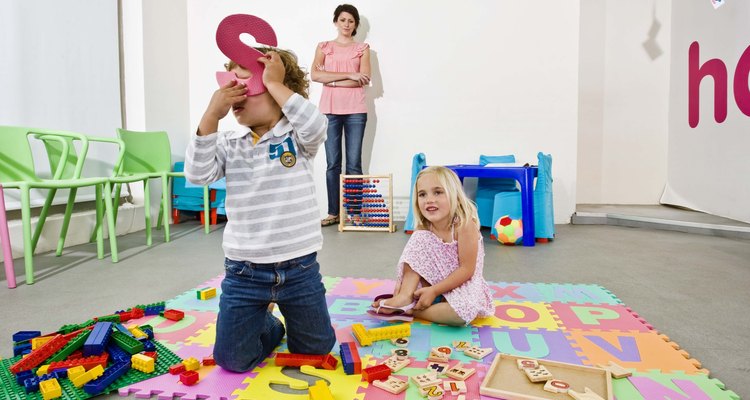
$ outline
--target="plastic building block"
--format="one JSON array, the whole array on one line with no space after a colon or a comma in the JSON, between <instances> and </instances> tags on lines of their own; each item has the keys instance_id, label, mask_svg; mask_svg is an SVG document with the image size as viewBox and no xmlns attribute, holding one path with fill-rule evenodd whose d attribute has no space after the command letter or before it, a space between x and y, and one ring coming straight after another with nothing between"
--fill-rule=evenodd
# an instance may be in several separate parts
<instances>
[{"instance_id":1,"label":"plastic building block","mask_svg":"<svg viewBox=\"0 0 750 400\"><path fill-rule=\"evenodd\" d=\"M19 385L23 385L23 383L26 379L34 377L34 373L30 370L26 370L26 371L19 372L16 376L16 381Z\"/></svg>"},{"instance_id":2,"label":"plastic building block","mask_svg":"<svg viewBox=\"0 0 750 400\"><path fill-rule=\"evenodd\" d=\"M167 319L175 321L179 321L183 319L184 317L184 312L179 310L169 309L168 309L163 312L163 317Z\"/></svg>"},{"instance_id":3,"label":"plastic building block","mask_svg":"<svg viewBox=\"0 0 750 400\"><path fill-rule=\"evenodd\" d=\"M41 331L21 331L14 333L12 336L12 341L14 342L18 342L27 341L36 337L42 336L41 335Z\"/></svg>"},{"instance_id":4,"label":"plastic building block","mask_svg":"<svg viewBox=\"0 0 750 400\"><path fill-rule=\"evenodd\" d=\"M112 332L111 339L121 348L130 354L134 354L139 353L143 351L143 343L137 340L118 331L114 331L116 332Z\"/></svg>"},{"instance_id":5,"label":"plastic building block","mask_svg":"<svg viewBox=\"0 0 750 400\"><path fill-rule=\"evenodd\" d=\"M62 335L56 335L53 339L46 343L41 347L33 351L27 356L18 361L9 368L10 372L15 374L22 371L34 368L43 362L53 354L64 346L67 342Z\"/></svg>"},{"instance_id":6,"label":"plastic building block","mask_svg":"<svg viewBox=\"0 0 750 400\"><path fill-rule=\"evenodd\" d=\"M103 374L98 378L85 384L83 388L85 392L92 395L101 393L108 386L120 377L129 371L131 367L131 362L117 362L105 370Z\"/></svg>"},{"instance_id":7,"label":"plastic building block","mask_svg":"<svg viewBox=\"0 0 750 400\"><path fill-rule=\"evenodd\" d=\"M13 350L14 357L17 356L30 353L32 350L32 346L30 342L29 342L22 344L18 345L14 345Z\"/></svg>"},{"instance_id":8,"label":"plastic building block","mask_svg":"<svg viewBox=\"0 0 750 400\"><path fill-rule=\"evenodd\" d=\"M275 362L277 366L290 366L299 367L305 365L316 367L322 367L329 370L335 370L338 361L331 354L321 355L310 355L291 353L277 353L275 357Z\"/></svg>"},{"instance_id":9,"label":"plastic building block","mask_svg":"<svg viewBox=\"0 0 750 400\"><path fill-rule=\"evenodd\" d=\"M112 322L98 322L85 342L83 346L83 352L84 356L99 355L103 353L112 333Z\"/></svg>"},{"instance_id":10,"label":"plastic building block","mask_svg":"<svg viewBox=\"0 0 750 400\"><path fill-rule=\"evenodd\" d=\"M24 389L27 394L39 391L39 385L40 381L38 377L32 377L24 380L23 383Z\"/></svg>"},{"instance_id":11,"label":"plastic building block","mask_svg":"<svg viewBox=\"0 0 750 400\"><path fill-rule=\"evenodd\" d=\"M128 329L131 334L135 339L139 340L148 338L148 335L137 326L131 326L133 327L128 327Z\"/></svg>"},{"instance_id":12,"label":"plastic building block","mask_svg":"<svg viewBox=\"0 0 750 400\"><path fill-rule=\"evenodd\" d=\"M40 377L46 374L47 374L48 368L49 368L49 364L45 365L43 365L38 368L36 372L37 376L41 376Z\"/></svg>"},{"instance_id":13,"label":"plastic building block","mask_svg":"<svg viewBox=\"0 0 750 400\"><path fill-rule=\"evenodd\" d=\"M40 391L44 400L48 400L58 398L62 396L62 389L57 379L51 379L40 382Z\"/></svg>"},{"instance_id":14,"label":"plastic building block","mask_svg":"<svg viewBox=\"0 0 750 400\"><path fill-rule=\"evenodd\" d=\"M101 376L104 372L104 367L98 364L97 366L89 370L79 374L74 375L69 375L69 377L74 386L79 389L89 382Z\"/></svg>"},{"instance_id":15,"label":"plastic building block","mask_svg":"<svg viewBox=\"0 0 750 400\"><path fill-rule=\"evenodd\" d=\"M145 373L154 373L154 365L155 363L153 358L146 356L142 354L136 354L131 356L131 360L132 368L141 371Z\"/></svg>"},{"instance_id":16,"label":"plastic building block","mask_svg":"<svg viewBox=\"0 0 750 400\"><path fill-rule=\"evenodd\" d=\"M48 336L42 336L31 339L32 350L34 350L40 347L44 344L52 339L52 337Z\"/></svg>"},{"instance_id":17,"label":"plastic building block","mask_svg":"<svg viewBox=\"0 0 750 400\"><path fill-rule=\"evenodd\" d=\"M106 352L98 356L93 356L57 362L50 363L49 370L54 371L61 369L66 369L77 366L83 366L87 370L91 369L98 365L106 367L110 355Z\"/></svg>"},{"instance_id":18,"label":"plastic building block","mask_svg":"<svg viewBox=\"0 0 750 400\"><path fill-rule=\"evenodd\" d=\"M132 337L132 333L123 325L120 323L116 323L118 324L113 324L114 328L118 331L122 333Z\"/></svg>"},{"instance_id":19,"label":"plastic building block","mask_svg":"<svg viewBox=\"0 0 750 400\"><path fill-rule=\"evenodd\" d=\"M185 367L187 371L194 371L199 369L200 367L200 362L196 359L193 357L191 357L186 359L181 363L186 366Z\"/></svg>"},{"instance_id":20,"label":"plastic building block","mask_svg":"<svg viewBox=\"0 0 750 400\"><path fill-rule=\"evenodd\" d=\"M396 395L406 390L409 384L408 382L397 378L393 376L389 376L386 381L376 380L372 382L372 385L384 390Z\"/></svg>"},{"instance_id":21,"label":"plastic building block","mask_svg":"<svg viewBox=\"0 0 750 400\"><path fill-rule=\"evenodd\" d=\"M168 370L170 374L175 375L181 374L181 373L186 371L185 365L182 363L181 363L170 366Z\"/></svg>"},{"instance_id":22,"label":"plastic building block","mask_svg":"<svg viewBox=\"0 0 750 400\"><path fill-rule=\"evenodd\" d=\"M151 358L156 362L158 358L158 353L155 351L144 351L142 354Z\"/></svg>"},{"instance_id":23,"label":"plastic building block","mask_svg":"<svg viewBox=\"0 0 750 400\"><path fill-rule=\"evenodd\" d=\"M156 351L156 347L153 341L151 340L144 340L142 341L143 345L143 351L147 352L151 352Z\"/></svg>"},{"instance_id":24,"label":"plastic building block","mask_svg":"<svg viewBox=\"0 0 750 400\"><path fill-rule=\"evenodd\" d=\"M361 323L354 323L352 326L352 333L361 346L369 346L375 341L383 340L406 337L410 336L410 324L401 324L390 326L376 328L368 330Z\"/></svg>"},{"instance_id":25,"label":"plastic building block","mask_svg":"<svg viewBox=\"0 0 750 400\"><path fill-rule=\"evenodd\" d=\"M196 295L198 300L207 300L215 297L216 295L216 289L214 288L202 288L197 290Z\"/></svg>"},{"instance_id":26,"label":"plastic building block","mask_svg":"<svg viewBox=\"0 0 750 400\"><path fill-rule=\"evenodd\" d=\"M95 317L94 320L98 322L106 322L119 323L121 322L120 315L116 314L110 314L112 315L108 315L99 317Z\"/></svg>"},{"instance_id":27,"label":"plastic building block","mask_svg":"<svg viewBox=\"0 0 750 400\"><path fill-rule=\"evenodd\" d=\"M51 362L60 361L64 360L78 349L82 348L90 334L92 330L84 330L74 337L62 348L52 356L49 360Z\"/></svg>"},{"instance_id":28,"label":"plastic building block","mask_svg":"<svg viewBox=\"0 0 750 400\"><path fill-rule=\"evenodd\" d=\"M362 376L364 380L371 383L376 380L384 380L388 378L391 374L391 370L385 365L381 364L366 368L362 370Z\"/></svg>"},{"instance_id":29,"label":"plastic building block","mask_svg":"<svg viewBox=\"0 0 750 400\"><path fill-rule=\"evenodd\" d=\"M188 386L191 386L198 382L199 378L199 374L195 371L185 371L180 374L180 382Z\"/></svg>"},{"instance_id":30,"label":"plastic building block","mask_svg":"<svg viewBox=\"0 0 750 400\"><path fill-rule=\"evenodd\" d=\"M114 362L123 361L127 361L131 359L131 355L127 352L119 347L116 343L110 343L107 347L107 352L109 353L110 359Z\"/></svg>"},{"instance_id":31,"label":"plastic building block","mask_svg":"<svg viewBox=\"0 0 750 400\"><path fill-rule=\"evenodd\" d=\"M328 386L324 380L318 380L314 385L309 387L309 399L312 400L334 400L334 399Z\"/></svg>"},{"instance_id":32,"label":"plastic building block","mask_svg":"<svg viewBox=\"0 0 750 400\"><path fill-rule=\"evenodd\" d=\"M212 354L211 356L203 357L202 364L204 366L212 366L217 365Z\"/></svg>"},{"instance_id":33,"label":"plastic building block","mask_svg":"<svg viewBox=\"0 0 750 400\"><path fill-rule=\"evenodd\" d=\"M351 342L345 342L340 345L340 354L343 366L345 373L349 375L361 373L361 360L357 349L355 343Z\"/></svg>"}]
</instances>

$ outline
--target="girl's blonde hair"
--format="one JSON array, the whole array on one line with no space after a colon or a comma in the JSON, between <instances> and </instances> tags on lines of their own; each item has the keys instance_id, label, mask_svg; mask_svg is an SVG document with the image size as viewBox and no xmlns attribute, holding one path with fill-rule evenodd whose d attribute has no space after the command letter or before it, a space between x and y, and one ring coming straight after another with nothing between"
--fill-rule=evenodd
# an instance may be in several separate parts
<instances>
[{"instance_id":1,"label":"girl's blonde hair","mask_svg":"<svg viewBox=\"0 0 750 400\"><path fill-rule=\"evenodd\" d=\"M309 81L306 78L307 73L300 68L297 58L291 51L268 47L256 47L255 49L265 54L269 51L276 51L279 55L285 67L284 85L306 99L308 98ZM224 65L227 71L230 71L239 64L231 60L226 64Z\"/></svg>"},{"instance_id":2,"label":"girl's blonde hair","mask_svg":"<svg viewBox=\"0 0 750 400\"><path fill-rule=\"evenodd\" d=\"M453 223L460 227L462 227L471 221L478 222L478 218L477 209L473 201L468 198L465 193L461 182L458 177L451 169L441 166L431 166L420 171L415 180L413 191L413 200L412 204L413 212L416 217L417 229L429 229L431 223L424 216L419 208L417 183L421 177L427 174L434 174L447 195L450 207L450 212L453 217Z\"/></svg>"}]
</instances>

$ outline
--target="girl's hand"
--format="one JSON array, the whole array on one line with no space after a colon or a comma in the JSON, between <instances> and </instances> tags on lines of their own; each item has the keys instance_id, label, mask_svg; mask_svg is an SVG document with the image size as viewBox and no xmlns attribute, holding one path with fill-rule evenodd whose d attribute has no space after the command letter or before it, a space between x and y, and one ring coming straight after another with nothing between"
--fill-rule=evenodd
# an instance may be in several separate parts
<instances>
[{"instance_id":1,"label":"girl's hand","mask_svg":"<svg viewBox=\"0 0 750 400\"><path fill-rule=\"evenodd\" d=\"M265 56L258 58L258 61L264 64L265 66L262 77L263 83L267 86L272 83L283 83L285 75L285 68L282 60L278 53L274 51L268 51Z\"/></svg>"},{"instance_id":2,"label":"girl's hand","mask_svg":"<svg viewBox=\"0 0 750 400\"><path fill-rule=\"evenodd\" d=\"M355 73L348 74L347 78L356 81L362 86L369 84L371 78L367 75L362 73Z\"/></svg>"},{"instance_id":3,"label":"girl's hand","mask_svg":"<svg viewBox=\"0 0 750 400\"><path fill-rule=\"evenodd\" d=\"M237 80L233 80L216 90L212 96L205 114L214 118L218 121L225 117L231 108L233 104L245 101L247 89L245 83L237 84Z\"/></svg>"},{"instance_id":4,"label":"girl's hand","mask_svg":"<svg viewBox=\"0 0 750 400\"><path fill-rule=\"evenodd\" d=\"M320 64L317 64L315 67L316 70L319 71L325 71L325 69L324 65Z\"/></svg>"},{"instance_id":5,"label":"girl's hand","mask_svg":"<svg viewBox=\"0 0 750 400\"><path fill-rule=\"evenodd\" d=\"M415 310L420 311L424 310L432 305L434 301L437 296L437 294L432 286L423 287L415 291L413 297L417 299L417 303L414 308Z\"/></svg>"}]
</instances>

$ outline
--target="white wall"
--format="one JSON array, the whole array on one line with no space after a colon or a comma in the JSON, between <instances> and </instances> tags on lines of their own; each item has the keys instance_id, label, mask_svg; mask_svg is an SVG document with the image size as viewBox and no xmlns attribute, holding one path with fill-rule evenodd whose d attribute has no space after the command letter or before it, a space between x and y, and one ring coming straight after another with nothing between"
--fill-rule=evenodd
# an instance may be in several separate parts
<instances>
[{"instance_id":1,"label":"white wall","mask_svg":"<svg viewBox=\"0 0 750 400\"><path fill-rule=\"evenodd\" d=\"M556 223L567 223L575 208L578 81L578 39L579 13L578 2L467 1L460 4L419 1L357 1L363 24L357 37L371 43L374 85L369 90L370 111L363 155L365 172L375 174L394 173L394 196L408 197L411 162L414 153L425 152L429 164L476 163L480 154L515 154L520 161L536 162L537 151L552 153L554 182ZM187 0L188 28L190 127L196 126L216 86L214 72L221 69L225 59L215 44L215 30L222 18L233 13L254 14L266 20L275 28L280 47L294 50L305 67L310 67L317 42L336 38L331 16L339 1L303 2L252 2ZM316 160L316 176L321 214L325 212L325 157L322 153ZM316 104L320 93L320 85L313 83L311 98ZM232 121L227 121L222 127L232 127Z\"/></svg>"},{"instance_id":2,"label":"white wall","mask_svg":"<svg viewBox=\"0 0 750 400\"><path fill-rule=\"evenodd\" d=\"M579 115L577 204L657 204L664 189L667 165L666 161L669 101L671 0L633 0L629 1L607 0L581 0L581 11L579 90Z\"/></svg>"},{"instance_id":3,"label":"white wall","mask_svg":"<svg viewBox=\"0 0 750 400\"><path fill-rule=\"evenodd\" d=\"M0 97L0 125L26 126L44 129L67 130L98 136L114 137L114 127L120 124L120 90L117 9L117 1L75 0L64 2L50 0L7 0L0 3L0 86L2 93ZM93 177L111 173L116 150L113 146L91 144L84 172ZM34 146L37 173L44 176L50 169L42 146ZM6 190L6 208L20 209L18 190ZM33 192L32 203L42 205L48 191ZM94 199L94 189L79 190L78 199ZM61 191L55 203L66 203L67 191Z\"/></svg>"},{"instance_id":4,"label":"white wall","mask_svg":"<svg viewBox=\"0 0 750 400\"><path fill-rule=\"evenodd\" d=\"M669 140L668 159L668 186L663 198L664 203L675 204L741 221L750 222L750 163L748 156L750 148L750 116L743 114L737 106L733 88L735 75L743 76L747 85L748 70L735 74L740 56L750 47L750 25L747 18L750 13L750 2L732 1L715 10L708 2L677 2L673 3L672 55ZM714 118L714 93L716 84L710 75L701 80L699 102L700 109L698 125L692 129L688 122L688 51L690 44L696 40L699 44L699 66L712 59L720 59L727 68L727 114L725 122L717 122ZM750 64L750 50L745 61ZM743 100L750 103L747 93Z\"/></svg>"}]
</instances>

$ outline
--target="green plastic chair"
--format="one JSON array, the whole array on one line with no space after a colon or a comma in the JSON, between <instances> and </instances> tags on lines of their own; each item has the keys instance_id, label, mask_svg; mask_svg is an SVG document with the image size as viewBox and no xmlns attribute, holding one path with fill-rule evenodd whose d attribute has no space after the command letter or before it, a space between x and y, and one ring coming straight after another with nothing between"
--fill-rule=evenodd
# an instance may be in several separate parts
<instances>
[{"instance_id":1,"label":"green plastic chair","mask_svg":"<svg viewBox=\"0 0 750 400\"><path fill-rule=\"evenodd\" d=\"M104 207L108 221L111 247L116 248L114 237L114 217L111 199L111 194L107 178L80 178L88 146L88 139L83 135L70 132L41 130L22 127L0 126L0 181L5 189L18 188L21 193L21 206L26 284L34 284L33 257L33 249L31 229L31 214L30 193L31 189L73 189L94 186L96 191L97 219L96 237L98 256L103 259L102 208L102 191L104 191ZM32 151L29 142L29 135L39 137L44 136L45 141L57 141L60 146L60 154L54 167L52 179L41 179L36 175ZM64 138L81 140L80 157L70 157L70 142ZM46 214L38 220L43 224Z\"/></svg>"},{"instance_id":2,"label":"green plastic chair","mask_svg":"<svg viewBox=\"0 0 750 400\"><path fill-rule=\"evenodd\" d=\"M174 177L184 177L184 172L172 172L171 148L168 134L164 131L133 131L117 128L118 137L124 142L125 148L124 156L116 177L110 178L111 182L117 184L114 195L119 198L122 183L132 177L145 175L150 179L161 179L162 192L159 215L157 221L157 229L164 227L165 242L170 242L169 222L171 203L170 199L169 180ZM148 182L144 180L144 188L146 228L147 245L152 245L151 226L149 207L149 187ZM206 221L206 232L209 232L208 218L209 214L208 209L209 190L208 186L204 186L204 205L206 209L204 214Z\"/></svg>"},{"instance_id":3,"label":"green plastic chair","mask_svg":"<svg viewBox=\"0 0 750 400\"><path fill-rule=\"evenodd\" d=\"M118 145L118 155L116 159L115 166L119 165L124 155L124 144L120 139L99 137L77 134L73 136L58 136L59 131L39 130L33 130L34 136L38 139L43 141L46 150L51 171L56 174L58 166L62 165L61 177L66 178L75 176L80 178L81 171L76 172L71 166L74 161L77 166L80 161L81 169L85 161L86 151L92 142L100 142ZM65 212L62 226L56 249L56 257L62 254L77 191L74 187L70 192ZM43 230L43 226L50 207L56 193L56 189L51 189L43 206L40 215L32 240L32 251L35 251L39 239ZM118 262L116 240L111 236L114 232L114 225L110 229L111 256L114 263ZM95 241L99 230L101 218L98 218L96 227L92 235L91 241ZM80 141L82 150L81 158L77 153L74 141ZM98 248L98 257L103 259L103 248ZM64 157L71 162L60 164L60 159ZM116 204L114 204L113 216L116 215ZM148 179L143 175L142 180ZM97 206L102 204L99 200ZM111 193L111 183L109 187Z\"/></svg>"}]
</instances>

